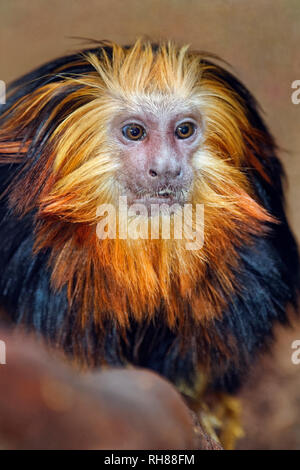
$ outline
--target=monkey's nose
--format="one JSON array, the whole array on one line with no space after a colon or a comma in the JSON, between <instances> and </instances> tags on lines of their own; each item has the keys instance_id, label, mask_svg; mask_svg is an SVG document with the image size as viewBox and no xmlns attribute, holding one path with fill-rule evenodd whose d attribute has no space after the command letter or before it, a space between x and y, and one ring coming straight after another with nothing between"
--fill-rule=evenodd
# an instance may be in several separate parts
<instances>
[{"instance_id":1,"label":"monkey's nose","mask_svg":"<svg viewBox=\"0 0 300 470\"><path fill-rule=\"evenodd\" d=\"M173 167L175 168L160 169L156 167L153 167L149 169L149 176L153 179L160 180L171 181L181 176L182 170L180 166Z\"/></svg>"}]
</instances>

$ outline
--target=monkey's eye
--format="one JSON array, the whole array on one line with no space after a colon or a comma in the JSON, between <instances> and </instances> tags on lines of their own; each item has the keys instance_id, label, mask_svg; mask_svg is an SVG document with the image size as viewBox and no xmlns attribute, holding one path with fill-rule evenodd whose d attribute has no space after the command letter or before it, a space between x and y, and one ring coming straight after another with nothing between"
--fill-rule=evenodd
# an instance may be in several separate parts
<instances>
[{"instance_id":1,"label":"monkey's eye","mask_svg":"<svg viewBox=\"0 0 300 470\"><path fill-rule=\"evenodd\" d=\"M123 136L129 140L131 140L136 141L141 140L146 136L146 132L143 126L140 125L135 123L125 125L122 129Z\"/></svg>"},{"instance_id":2,"label":"monkey's eye","mask_svg":"<svg viewBox=\"0 0 300 470\"><path fill-rule=\"evenodd\" d=\"M186 139L190 137L194 134L195 130L195 125L191 122L184 122L177 126L177 127L175 130L175 134L178 139Z\"/></svg>"}]
</instances>

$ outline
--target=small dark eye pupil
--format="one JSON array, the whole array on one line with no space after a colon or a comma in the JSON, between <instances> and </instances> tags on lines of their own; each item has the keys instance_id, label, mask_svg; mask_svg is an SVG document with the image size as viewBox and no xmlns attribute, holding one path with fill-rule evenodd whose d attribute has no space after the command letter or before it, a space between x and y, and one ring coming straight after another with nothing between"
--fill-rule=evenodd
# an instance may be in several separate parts
<instances>
[{"instance_id":1,"label":"small dark eye pupil","mask_svg":"<svg viewBox=\"0 0 300 470\"><path fill-rule=\"evenodd\" d=\"M179 127L180 133L184 135L189 133L190 129L190 127L186 125L184 126Z\"/></svg>"},{"instance_id":2,"label":"small dark eye pupil","mask_svg":"<svg viewBox=\"0 0 300 470\"><path fill-rule=\"evenodd\" d=\"M141 129L137 127L131 127L129 130L130 134L134 137L138 136L141 132Z\"/></svg>"}]
</instances>

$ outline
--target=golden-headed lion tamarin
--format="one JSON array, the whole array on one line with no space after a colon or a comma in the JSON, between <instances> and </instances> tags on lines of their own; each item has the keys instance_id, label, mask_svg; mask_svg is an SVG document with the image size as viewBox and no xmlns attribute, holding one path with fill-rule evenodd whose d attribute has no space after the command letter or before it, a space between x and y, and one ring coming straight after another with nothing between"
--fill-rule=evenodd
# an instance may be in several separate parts
<instances>
[{"instance_id":1,"label":"golden-headed lion tamarin","mask_svg":"<svg viewBox=\"0 0 300 470\"><path fill-rule=\"evenodd\" d=\"M154 369L191 394L195 392L199 374L205 376L207 391L234 392L258 352L270 342L274 321L287 322L286 309L288 303L295 304L299 282L299 267L297 247L285 216L282 185L282 168L276 154L276 146L258 111L256 102L247 89L231 74L207 56L170 43L153 44L139 39L132 47L121 47L113 43L103 42L88 50L50 62L12 84L6 105L2 106L0 118L0 188L3 195L0 208L1 263L0 292L2 304L15 321L39 332L79 362L89 366L133 364ZM199 249L186 250L186 240L172 236L168 239L154 238L98 237L96 227L100 219L98 209L103 203L117 206L120 196L149 210L153 205L176 206L179 211L185 204L204 205L204 242ZM144 218L152 219L148 212Z\"/></svg>"}]
</instances>

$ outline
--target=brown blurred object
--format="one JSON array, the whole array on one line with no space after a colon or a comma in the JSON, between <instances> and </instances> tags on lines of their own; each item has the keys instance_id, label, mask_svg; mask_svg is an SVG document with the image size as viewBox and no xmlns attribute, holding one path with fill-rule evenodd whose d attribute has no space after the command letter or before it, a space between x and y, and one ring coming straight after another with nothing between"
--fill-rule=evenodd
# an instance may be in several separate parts
<instances>
[{"instance_id":1,"label":"brown blurred object","mask_svg":"<svg viewBox=\"0 0 300 470\"><path fill-rule=\"evenodd\" d=\"M202 430L172 385L152 372L140 369L112 369L93 374L81 375L60 362L60 358L48 353L43 345L20 334L9 334L1 330L0 337L6 344L7 365L0 365L0 448L5 449L204 449L220 448Z\"/></svg>"},{"instance_id":2,"label":"brown blurred object","mask_svg":"<svg viewBox=\"0 0 300 470\"><path fill-rule=\"evenodd\" d=\"M291 347L293 341L300 340L300 322L292 329L278 328L276 332L276 342L271 353L263 356L253 369L251 374L240 395L242 405L245 436L238 444L238 449L293 450L300 450L300 366L292 363L291 356L294 351Z\"/></svg>"}]
</instances>

